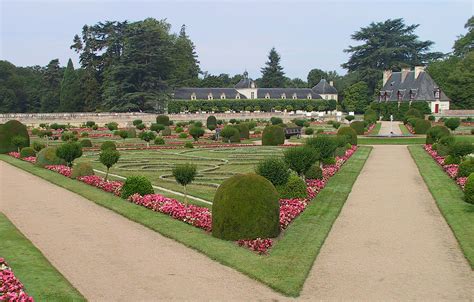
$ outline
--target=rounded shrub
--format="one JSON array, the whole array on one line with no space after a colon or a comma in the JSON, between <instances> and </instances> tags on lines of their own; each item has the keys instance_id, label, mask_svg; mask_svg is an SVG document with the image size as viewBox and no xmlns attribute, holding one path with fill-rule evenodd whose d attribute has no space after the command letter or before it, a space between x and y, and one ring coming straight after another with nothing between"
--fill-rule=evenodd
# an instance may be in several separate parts
<instances>
[{"instance_id":1,"label":"rounded shrub","mask_svg":"<svg viewBox=\"0 0 474 302\"><path fill-rule=\"evenodd\" d=\"M0 153L6 153L18 150L18 146L14 145L12 139L15 137L22 137L22 143L21 147L26 147L30 146L29 134L25 125L20 122L16 120L10 120L4 124L0 124Z\"/></svg>"},{"instance_id":2,"label":"rounded shrub","mask_svg":"<svg viewBox=\"0 0 474 302\"><path fill-rule=\"evenodd\" d=\"M64 160L60 158L56 155L56 148L54 147L47 147L43 149L37 154L36 165L42 167L43 167L47 165L62 165L66 164L65 160Z\"/></svg>"},{"instance_id":3,"label":"rounded shrub","mask_svg":"<svg viewBox=\"0 0 474 302\"><path fill-rule=\"evenodd\" d=\"M290 174L290 171L288 166L284 160L278 157L269 157L259 162L255 168L255 172L259 175L264 177L270 181L274 186L284 185L287 181Z\"/></svg>"},{"instance_id":4,"label":"rounded shrub","mask_svg":"<svg viewBox=\"0 0 474 302\"><path fill-rule=\"evenodd\" d=\"M469 203L474 204L474 173L472 173L468 176L464 189L464 200Z\"/></svg>"},{"instance_id":5,"label":"rounded shrub","mask_svg":"<svg viewBox=\"0 0 474 302\"><path fill-rule=\"evenodd\" d=\"M427 120L422 119L418 119L415 124L414 129L416 134L426 134L429 129L430 127L431 129L431 122Z\"/></svg>"},{"instance_id":6,"label":"rounded shrub","mask_svg":"<svg viewBox=\"0 0 474 302\"><path fill-rule=\"evenodd\" d=\"M448 154L458 157L462 158L474 152L474 144L467 142L459 141L461 142L455 142L451 147Z\"/></svg>"},{"instance_id":7,"label":"rounded shrub","mask_svg":"<svg viewBox=\"0 0 474 302\"><path fill-rule=\"evenodd\" d=\"M69 167L72 167L73 161L77 158L81 157L83 153L82 151L82 147L79 143L75 142L70 142L59 145L56 150L56 155L60 158L64 159Z\"/></svg>"},{"instance_id":8,"label":"rounded shrub","mask_svg":"<svg viewBox=\"0 0 474 302\"><path fill-rule=\"evenodd\" d=\"M127 134L127 138L135 138L137 137L136 130L135 128L130 128L126 129Z\"/></svg>"},{"instance_id":9,"label":"rounded shrub","mask_svg":"<svg viewBox=\"0 0 474 302\"><path fill-rule=\"evenodd\" d=\"M322 179L323 177L323 173L321 168L316 164L314 164L306 171L305 176L306 179Z\"/></svg>"},{"instance_id":10,"label":"rounded shrub","mask_svg":"<svg viewBox=\"0 0 474 302\"><path fill-rule=\"evenodd\" d=\"M165 126L161 124L153 123L152 123L149 130L154 131L158 133L166 128L165 127Z\"/></svg>"},{"instance_id":11,"label":"rounded shrub","mask_svg":"<svg viewBox=\"0 0 474 302\"><path fill-rule=\"evenodd\" d=\"M426 144L432 144L438 142L442 137L451 135L450 134L450 132L448 128L444 126L438 125L431 127L426 133Z\"/></svg>"},{"instance_id":12,"label":"rounded shrub","mask_svg":"<svg viewBox=\"0 0 474 302\"><path fill-rule=\"evenodd\" d=\"M215 127L216 125L217 127L217 121L216 117L211 115L212 116L208 116L206 121L206 125L209 129L209 125L210 127L211 125Z\"/></svg>"},{"instance_id":13,"label":"rounded shrub","mask_svg":"<svg viewBox=\"0 0 474 302\"><path fill-rule=\"evenodd\" d=\"M451 155L447 155L444 161L445 166L446 165L456 164L460 164L461 160L461 159L462 158Z\"/></svg>"},{"instance_id":14,"label":"rounded shrub","mask_svg":"<svg viewBox=\"0 0 474 302\"><path fill-rule=\"evenodd\" d=\"M156 122L157 124L161 124L165 126L169 126L170 125L170 121L168 116L164 115L158 115L156 118Z\"/></svg>"},{"instance_id":15,"label":"rounded shrub","mask_svg":"<svg viewBox=\"0 0 474 302\"><path fill-rule=\"evenodd\" d=\"M181 127L176 127L175 130L176 133L181 133L185 130Z\"/></svg>"},{"instance_id":16,"label":"rounded shrub","mask_svg":"<svg viewBox=\"0 0 474 302\"><path fill-rule=\"evenodd\" d=\"M190 149L194 148L194 144L193 146L192 142L185 142L184 147L185 148L189 148Z\"/></svg>"},{"instance_id":17,"label":"rounded shrub","mask_svg":"<svg viewBox=\"0 0 474 302\"><path fill-rule=\"evenodd\" d=\"M332 165L336 164L336 160L335 157L326 157L328 158L324 158L320 161L325 165Z\"/></svg>"},{"instance_id":18,"label":"rounded shrub","mask_svg":"<svg viewBox=\"0 0 474 302\"><path fill-rule=\"evenodd\" d=\"M240 174L231 177L224 181L219 187L215 195L212 207L212 236L226 240L252 239L261 238L272 238L278 236L280 231L279 218L279 207L278 194L275 188L269 180L257 174Z\"/></svg>"},{"instance_id":19,"label":"rounded shrub","mask_svg":"<svg viewBox=\"0 0 474 302\"><path fill-rule=\"evenodd\" d=\"M269 146L275 146L279 145L284 144L285 140L285 131L282 127L274 125L271 125L264 128L262 136L262 145Z\"/></svg>"},{"instance_id":20,"label":"rounded shrub","mask_svg":"<svg viewBox=\"0 0 474 302\"><path fill-rule=\"evenodd\" d=\"M169 126L165 126L165 127L162 131L162 135L165 136L170 136L171 134L171 128Z\"/></svg>"},{"instance_id":21,"label":"rounded shrub","mask_svg":"<svg viewBox=\"0 0 474 302\"><path fill-rule=\"evenodd\" d=\"M458 118L448 118L444 123L446 127L452 130L453 131L460 126L461 122L462 121Z\"/></svg>"},{"instance_id":22,"label":"rounded shrub","mask_svg":"<svg viewBox=\"0 0 474 302\"><path fill-rule=\"evenodd\" d=\"M355 121L350 124L350 126L353 130L354 129L357 135L363 135L365 131L365 125L363 121Z\"/></svg>"},{"instance_id":23,"label":"rounded shrub","mask_svg":"<svg viewBox=\"0 0 474 302\"><path fill-rule=\"evenodd\" d=\"M301 198L306 198L307 196L307 187L305 181L296 175L295 174L291 174L286 184L282 186L278 186L277 189L280 198L284 199Z\"/></svg>"},{"instance_id":24,"label":"rounded shrub","mask_svg":"<svg viewBox=\"0 0 474 302\"><path fill-rule=\"evenodd\" d=\"M336 148L335 152L335 156L340 157L346 156L345 155L346 149L345 145L344 147L340 147Z\"/></svg>"},{"instance_id":25,"label":"rounded shrub","mask_svg":"<svg viewBox=\"0 0 474 302\"><path fill-rule=\"evenodd\" d=\"M163 145L165 144L165 140L161 137L156 137L154 141L154 144L157 145Z\"/></svg>"},{"instance_id":26,"label":"rounded shrub","mask_svg":"<svg viewBox=\"0 0 474 302\"><path fill-rule=\"evenodd\" d=\"M20 158L22 158L34 156L36 155L34 148L30 147L25 147L20 150Z\"/></svg>"},{"instance_id":27,"label":"rounded shrub","mask_svg":"<svg viewBox=\"0 0 474 302\"><path fill-rule=\"evenodd\" d=\"M352 145L357 145L357 134L355 130L351 127L343 127L338 129L337 134L338 136L342 136L346 137L346 141Z\"/></svg>"},{"instance_id":28,"label":"rounded shrub","mask_svg":"<svg viewBox=\"0 0 474 302\"><path fill-rule=\"evenodd\" d=\"M312 135L314 133L314 129L309 127L305 128L304 129L304 134L308 135Z\"/></svg>"},{"instance_id":29,"label":"rounded shrub","mask_svg":"<svg viewBox=\"0 0 474 302\"><path fill-rule=\"evenodd\" d=\"M186 139L188 136L188 134L183 132L184 133L180 133L178 137L181 139Z\"/></svg>"},{"instance_id":30,"label":"rounded shrub","mask_svg":"<svg viewBox=\"0 0 474 302\"><path fill-rule=\"evenodd\" d=\"M36 141L35 140L32 144L33 149L37 152L38 152L47 146L43 143Z\"/></svg>"},{"instance_id":31,"label":"rounded shrub","mask_svg":"<svg viewBox=\"0 0 474 302\"><path fill-rule=\"evenodd\" d=\"M154 192L151 182L145 177L143 176L131 176L126 179L126 180L121 190L121 197L125 199L134 194L137 193L141 195L153 194Z\"/></svg>"},{"instance_id":32,"label":"rounded shrub","mask_svg":"<svg viewBox=\"0 0 474 302\"><path fill-rule=\"evenodd\" d=\"M310 138L306 140L306 146L308 146L319 151L320 155L321 160L322 159L335 156L334 155L335 150L338 146L338 142L335 137L333 137L326 135L319 135L316 137Z\"/></svg>"},{"instance_id":33,"label":"rounded shrub","mask_svg":"<svg viewBox=\"0 0 474 302\"><path fill-rule=\"evenodd\" d=\"M250 134L248 125L245 123L241 123L234 126L235 127L239 130L240 138L243 139L249 139Z\"/></svg>"},{"instance_id":34,"label":"rounded shrub","mask_svg":"<svg viewBox=\"0 0 474 302\"><path fill-rule=\"evenodd\" d=\"M80 142L81 146L84 147L91 147L93 146L91 140L89 139L82 139Z\"/></svg>"},{"instance_id":35,"label":"rounded shrub","mask_svg":"<svg viewBox=\"0 0 474 302\"><path fill-rule=\"evenodd\" d=\"M271 116L270 121L272 125L283 124L283 120L281 118L277 117L272 117Z\"/></svg>"},{"instance_id":36,"label":"rounded shrub","mask_svg":"<svg viewBox=\"0 0 474 302\"><path fill-rule=\"evenodd\" d=\"M472 173L474 172L474 158L468 158L460 163L458 170L458 177L467 177Z\"/></svg>"},{"instance_id":37,"label":"rounded shrub","mask_svg":"<svg viewBox=\"0 0 474 302\"><path fill-rule=\"evenodd\" d=\"M94 172L92 167L90 163L82 162L74 165L71 174L71 178L75 179L78 177L85 176L94 175Z\"/></svg>"},{"instance_id":38,"label":"rounded shrub","mask_svg":"<svg viewBox=\"0 0 474 302\"><path fill-rule=\"evenodd\" d=\"M419 119L424 119L424 114L417 109L413 108L411 108L405 113L405 117L407 118L412 117L421 118Z\"/></svg>"},{"instance_id":39,"label":"rounded shrub","mask_svg":"<svg viewBox=\"0 0 474 302\"><path fill-rule=\"evenodd\" d=\"M102 151L107 149L116 150L117 146L116 145L113 141L106 141L102 143L100 148Z\"/></svg>"},{"instance_id":40,"label":"rounded shrub","mask_svg":"<svg viewBox=\"0 0 474 302\"><path fill-rule=\"evenodd\" d=\"M369 108L369 109L366 110L364 114L364 121L366 121L370 124L372 124L376 122L377 120L377 114L375 110Z\"/></svg>"}]
</instances>

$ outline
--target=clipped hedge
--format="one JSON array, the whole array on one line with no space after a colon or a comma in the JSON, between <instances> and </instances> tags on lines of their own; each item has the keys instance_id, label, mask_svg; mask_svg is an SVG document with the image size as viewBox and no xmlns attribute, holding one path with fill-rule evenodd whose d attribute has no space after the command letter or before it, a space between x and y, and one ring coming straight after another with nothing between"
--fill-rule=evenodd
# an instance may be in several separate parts
<instances>
[{"instance_id":1,"label":"clipped hedge","mask_svg":"<svg viewBox=\"0 0 474 302\"><path fill-rule=\"evenodd\" d=\"M414 126L414 130L416 134L426 134L427 132L431 127L431 122L427 120L421 119L417 119L415 124Z\"/></svg>"},{"instance_id":2,"label":"clipped hedge","mask_svg":"<svg viewBox=\"0 0 474 302\"><path fill-rule=\"evenodd\" d=\"M90 163L84 162L80 162L82 163L78 163L73 166L71 174L71 178L75 179L75 178L83 176L95 175L92 167Z\"/></svg>"},{"instance_id":3,"label":"clipped hedge","mask_svg":"<svg viewBox=\"0 0 474 302\"><path fill-rule=\"evenodd\" d=\"M426 133L426 144L433 144L438 142L441 138L446 136L450 136L450 132L448 128L444 126L437 125L430 128Z\"/></svg>"},{"instance_id":4,"label":"clipped hedge","mask_svg":"<svg viewBox=\"0 0 474 302\"><path fill-rule=\"evenodd\" d=\"M165 126L169 126L170 124L170 120L168 116L164 115L158 115L156 118L156 122L157 124L161 124Z\"/></svg>"},{"instance_id":5,"label":"clipped hedge","mask_svg":"<svg viewBox=\"0 0 474 302\"><path fill-rule=\"evenodd\" d=\"M102 143L100 148L102 151L107 149L116 150L117 146L116 146L115 142L111 141L106 141Z\"/></svg>"},{"instance_id":6,"label":"clipped hedge","mask_svg":"<svg viewBox=\"0 0 474 302\"><path fill-rule=\"evenodd\" d=\"M278 194L275 188L270 181L259 175L255 174L239 174L231 177L224 181L219 187L215 195L212 207L212 236L226 240L252 239L261 238L271 238L276 237L280 233L279 218L279 207Z\"/></svg>"},{"instance_id":7,"label":"clipped hedge","mask_svg":"<svg viewBox=\"0 0 474 302\"><path fill-rule=\"evenodd\" d=\"M66 164L65 160L64 160L60 158L56 155L56 148L54 147L47 147L38 152L36 160L36 165L42 167L43 167L47 165L64 165Z\"/></svg>"},{"instance_id":8,"label":"clipped hedge","mask_svg":"<svg viewBox=\"0 0 474 302\"><path fill-rule=\"evenodd\" d=\"M126 179L124 184L121 190L121 197L125 199L134 194L137 193L141 195L152 194L154 193L154 190L150 181L146 177L142 176L131 176Z\"/></svg>"},{"instance_id":9,"label":"clipped hedge","mask_svg":"<svg viewBox=\"0 0 474 302\"><path fill-rule=\"evenodd\" d=\"M242 123L232 126L238 129L240 136L241 139L249 139L250 135L249 128L247 124L245 123Z\"/></svg>"},{"instance_id":10,"label":"clipped hedge","mask_svg":"<svg viewBox=\"0 0 474 302\"><path fill-rule=\"evenodd\" d=\"M81 146L84 147L91 147L93 146L91 140L89 139L82 139L80 142Z\"/></svg>"},{"instance_id":11,"label":"clipped hedge","mask_svg":"<svg viewBox=\"0 0 474 302\"><path fill-rule=\"evenodd\" d=\"M25 147L20 150L20 158L30 157L31 156L35 156L36 154L35 150L31 147Z\"/></svg>"},{"instance_id":12,"label":"clipped hedge","mask_svg":"<svg viewBox=\"0 0 474 302\"><path fill-rule=\"evenodd\" d=\"M354 129L357 135L363 135L365 131L365 123L361 121L355 121L350 124L350 126L353 130Z\"/></svg>"},{"instance_id":13,"label":"clipped hedge","mask_svg":"<svg viewBox=\"0 0 474 302\"><path fill-rule=\"evenodd\" d=\"M28 132L26 126L20 122L16 120L10 120L4 124L0 124L0 153L6 153L19 150L12 142L12 138L16 136L24 137L25 141L25 145L23 147L30 147L30 141Z\"/></svg>"},{"instance_id":14,"label":"clipped hedge","mask_svg":"<svg viewBox=\"0 0 474 302\"><path fill-rule=\"evenodd\" d=\"M277 188L280 198L285 199L299 198L303 198L307 197L307 186L304 180L294 174L292 174L285 185L279 186Z\"/></svg>"},{"instance_id":15,"label":"clipped hedge","mask_svg":"<svg viewBox=\"0 0 474 302\"><path fill-rule=\"evenodd\" d=\"M323 174L322 170L318 164L314 164L306 171L305 176L306 179L321 179L323 178Z\"/></svg>"},{"instance_id":16,"label":"clipped hedge","mask_svg":"<svg viewBox=\"0 0 474 302\"><path fill-rule=\"evenodd\" d=\"M285 140L285 132L284 128L281 127L276 125L271 125L264 128L262 136L262 145L269 146L275 146L279 145L284 144Z\"/></svg>"},{"instance_id":17,"label":"clipped hedge","mask_svg":"<svg viewBox=\"0 0 474 302\"><path fill-rule=\"evenodd\" d=\"M338 136L342 136L346 138L347 142L351 144L352 145L357 145L357 134L355 130L351 127L343 127L338 129L337 134Z\"/></svg>"}]
</instances>

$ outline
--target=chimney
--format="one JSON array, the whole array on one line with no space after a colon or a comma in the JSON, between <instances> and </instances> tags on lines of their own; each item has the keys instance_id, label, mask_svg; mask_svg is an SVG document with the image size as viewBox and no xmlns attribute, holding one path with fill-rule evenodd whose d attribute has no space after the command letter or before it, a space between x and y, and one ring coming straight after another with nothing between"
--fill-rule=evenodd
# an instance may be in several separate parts
<instances>
[{"instance_id":1,"label":"chimney","mask_svg":"<svg viewBox=\"0 0 474 302\"><path fill-rule=\"evenodd\" d=\"M329 85L333 87L334 86L334 82L332 80L331 82L330 80Z\"/></svg>"},{"instance_id":2,"label":"chimney","mask_svg":"<svg viewBox=\"0 0 474 302\"><path fill-rule=\"evenodd\" d=\"M382 87L385 86L385 85L390 77L391 77L392 73L392 71L390 70L384 70L383 75L383 83Z\"/></svg>"},{"instance_id":3,"label":"chimney","mask_svg":"<svg viewBox=\"0 0 474 302\"><path fill-rule=\"evenodd\" d=\"M416 80L421 72L425 72L425 66L415 66L415 78Z\"/></svg>"},{"instance_id":4,"label":"chimney","mask_svg":"<svg viewBox=\"0 0 474 302\"><path fill-rule=\"evenodd\" d=\"M406 78L406 77L409 73L410 72L410 68L402 68L401 71L401 82L403 83Z\"/></svg>"}]
</instances>

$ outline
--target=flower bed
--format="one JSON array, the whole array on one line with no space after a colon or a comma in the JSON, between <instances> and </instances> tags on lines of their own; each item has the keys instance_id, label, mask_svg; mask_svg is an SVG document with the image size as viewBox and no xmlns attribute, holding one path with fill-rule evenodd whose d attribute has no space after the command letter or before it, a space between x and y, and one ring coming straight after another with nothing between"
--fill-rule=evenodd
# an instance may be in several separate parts
<instances>
[{"instance_id":1,"label":"flower bed","mask_svg":"<svg viewBox=\"0 0 474 302\"><path fill-rule=\"evenodd\" d=\"M52 171L56 172L63 175L63 176L70 177L72 172L72 170L70 167L63 165L46 165L45 168Z\"/></svg>"},{"instance_id":2,"label":"flower bed","mask_svg":"<svg viewBox=\"0 0 474 302\"><path fill-rule=\"evenodd\" d=\"M5 258L0 258L0 301L30 302L34 301L33 297L29 296L24 290L24 286L15 276L12 270L4 259Z\"/></svg>"},{"instance_id":3,"label":"flower bed","mask_svg":"<svg viewBox=\"0 0 474 302\"><path fill-rule=\"evenodd\" d=\"M121 192L121 189L123 185L123 182L119 181L107 181L103 178L99 176L95 175L90 175L88 176L82 176L77 178L77 180L81 181L87 184L94 186L103 190L107 192L112 193L117 196L120 196Z\"/></svg>"},{"instance_id":4,"label":"flower bed","mask_svg":"<svg viewBox=\"0 0 474 302\"><path fill-rule=\"evenodd\" d=\"M18 152L9 152L8 155L16 158L19 159L32 163L36 163L36 158L37 157L33 156L28 157L20 158L20 153Z\"/></svg>"},{"instance_id":5,"label":"flower bed","mask_svg":"<svg viewBox=\"0 0 474 302\"><path fill-rule=\"evenodd\" d=\"M425 144L424 147L425 151L438 163L449 176L450 178L454 179L459 186L464 190L464 186L467 180L467 177L457 177L459 166L458 164L451 164L445 165L444 162L445 157L438 155L437 151L432 149L432 145Z\"/></svg>"}]
</instances>

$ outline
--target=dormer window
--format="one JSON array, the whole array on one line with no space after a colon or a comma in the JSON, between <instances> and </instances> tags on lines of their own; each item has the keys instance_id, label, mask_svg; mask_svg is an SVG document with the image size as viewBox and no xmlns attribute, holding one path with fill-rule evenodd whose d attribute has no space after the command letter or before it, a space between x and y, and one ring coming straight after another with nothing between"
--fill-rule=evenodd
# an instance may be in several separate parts
<instances>
[{"instance_id":1,"label":"dormer window","mask_svg":"<svg viewBox=\"0 0 474 302\"><path fill-rule=\"evenodd\" d=\"M197 94L193 93L191 95L191 100L196 100L196 95Z\"/></svg>"},{"instance_id":2,"label":"dormer window","mask_svg":"<svg viewBox=\"0 0 474 302\"><path fill-rule=\"evenodd\" d=\"M213 100L213 96L212 93L209 93L208 96L208 100Z\"/></svg>"},{"instance_id":3,"label":"dormer window","mask_svg":"<svg viewBox=\"0 0 474 302\"><path fill-rule=\"evenodd\" d=\"M282 94L281 95L281 99L286 99L286 94L284 93Z\"/></svg>"},{"instance_id":4,"label":"dormer window","mask_svg":"<svg viewBox=\"0 0 474 302\"><path fill-rule=\"evenodd\" d=\"M418 89L410 89L409 95L410 99L410 100L414 100L416 96L417 90Z\"/></svg>"},{"instance_id":5,"label":"dormer window","mask_svg":"<svg viewBox=\"0 0 474 302\"><path fill-rule=\"evenodd\" d=\"M270 99L270 94L268 93L265 94L265 99Z\"/></svg>"},{"instance_id":6,"label":"dormer window","mask_svg":"<svg viewBox=\"0 0 474 302\"><path fill-rule=\"evenodd\" d=\"M308 94L307 97L307 99L312 99L312 95L310 94Z\"/></svg>"},{"instance_id":7,"label":"dormer window","mask_svg":"<svg viewBox=\"0 0 474 302\"><path fill-rule=\"evenodd\" d=\"M295 92L292 96L292 99L297 99L297 95Z\"/></svg>"},{"instance_id":8,"label":"dormer window","mask_svg":"<svg viewBox=\"0 0 474 302\"><path fill-rule=\"evenodd\" d=\"M238 99L240 99L240 95L241 94L237 93L235 98Z\"/></svg>"},{"instance_id":9,"label":"dormer window","mask_svg":"<svg viewBox=\"0 0 474 302\"><path fill-rule=\"evenodd\" d=\"M220 97L220 99L225 99L226 98L225 93L222 93Z\"/></svg>"},{"instance_id":10,"label":"dormer window","mask_svg":"<svg viewBox=\"0 0 474 302\"><path fill-rule=\"evenodd\" d=\"M398 101L401 101L403 97L403 93L400 91L397 92L397 97Z\"/></svg>"},{"instance_id":11,"label":"dormer window","mask_svg":"<svg viewBox=\"0 0 474 302\"><path fill-rule=\"evenodd\" d=\"M440 98L440 90L437 86L436 88L435 86L434 93L435 100L439 100Z\"/></svg>"}]
</instances>

